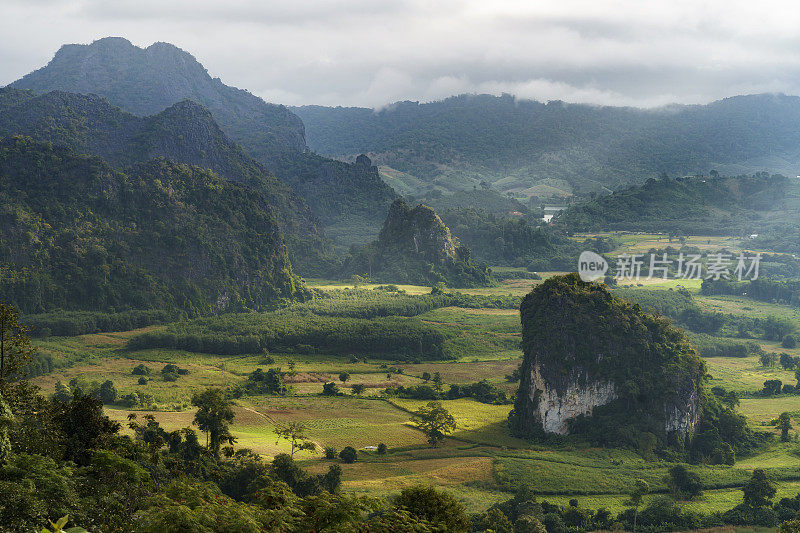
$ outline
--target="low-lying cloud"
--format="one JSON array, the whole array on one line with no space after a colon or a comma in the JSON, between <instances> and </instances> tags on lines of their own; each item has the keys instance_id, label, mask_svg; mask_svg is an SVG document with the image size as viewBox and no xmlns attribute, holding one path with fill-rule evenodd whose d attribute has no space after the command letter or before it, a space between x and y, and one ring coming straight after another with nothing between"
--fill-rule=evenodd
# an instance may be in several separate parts
<instances>
[{"instance_id":1,"label":"low-lying cloud","mask_svg":"<svg viewBox=\"0 0 800 533\"><path fill-rule=\"evenodd\" d=\"M398 100L433 100L460 93L512 93L521 98L649 107L673 102L700 103L735 94L754 92L800 93L800 12L792 2L767 0L758 3L742 1L626 0L585 2L566 0L531 2L526 1L314 0L299 2L184 0L3 0L4 15L0 22L0 83L8 83L47 62L62 43L87 43L104 36L122 36L143 47L160 40L170 42L194 54L213 75L272 101L292 105L313 104L379 107Z\"/></svg>"}]
</instances>

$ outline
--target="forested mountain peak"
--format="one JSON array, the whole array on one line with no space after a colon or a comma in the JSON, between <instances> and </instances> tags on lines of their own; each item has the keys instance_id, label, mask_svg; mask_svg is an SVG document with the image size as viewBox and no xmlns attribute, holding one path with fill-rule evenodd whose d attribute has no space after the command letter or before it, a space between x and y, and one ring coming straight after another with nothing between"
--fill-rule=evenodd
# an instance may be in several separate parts
<instances>
[{"instance_id":1,"label":"forested mountain peak","mask_svg":"<svg viewBox=\"0 0 800 533\"><path fill-rule=\"evenodd\" d=\"M114 105L139 116L150 116L186 99L193 100L209 110L214 120L229 138L240 144L247 154L300 193L319 219L327 226L336 226L330 233L344 244L366 242L377 233L386 208L397 195L382 181L375 167L350 164L321 157L306 150L304 126L300 118L282 105L269 104L247 91L226 85L219 78L212 78L201 64L190 54L168 43L155 43L146 48L140 48L121 38L104 38L87 45L64 45L48 64L11 84L16 89L31 89L38 94L59 90L75 93L101 95ZM7 92L9 102L21 96Z\"/></svg>"},{"instance_id":2,"label":"forested mountain peak","mask_svg":"<svg viewBox=\"0 0 800 533\"><path fill-rule=\"evenodd\" d=\"M67 146L79 153L99 155L118 168L160 157L174 161L208 168L231 180L248 183L262 190L275 211L282 229L289 234L316 235L320 233L317 221L305 203L290 187L279 181L226 136L207 109L192 100L182 100L152 116L140 117L112 105L104 98L95 94L85 95L55 90L38 96L31 92L7 87L0 90L0 135L24 134L40 141L47 141Z\"/></svg>"},{"instance_id":3,"label":"forested mountain peak","mask_svg":"<svg viewBox=\"0 0 800 533\"><path fill-rule=\"evenodd\" d=\"M432 208L422 204L412 207L399 197L391 205L377 240L369 245L353 249L345 267L346 273L361 275L383 281L433 284L439 282L458 287L484 286L492 282L490 273L486 267L477 264L472 260L469 248L461 246L441 219Z\"/></svg>"},{"instance_id":4,"label":"forested mountain peak","mask_svg":"<svg viewBox=\"0 0 800 533\"><path fill-rule=\"evenodd\" d=\"M216 120L235 138L246 135L256 137L265 152L272 153L290 149L303 150L305 146L303 122L283 106L266 103L260 98L246 91L225 85L217 78L212 78L203 66L190 54L173 45L161 42L155 43L146 48L139 48L123 38L110 37L98 40L88 45L72 44L62 46L47 65L14 82L13 87L31 89L38 93L60 90L83 94L96 93L128 111L141 116L152 115L183 99L193 99L209 109Z\"/></svg>"},{"instance_id":5,"label":"forested mountain peak","mask_svg":"<svg viewBox=\"0 0 800 533\"><path fill-rule=\"evenodd\" d=\"M638 306L612 296L604 285L582 282L576 274L551 277L524 297L521 308L524 359L520 371L521 379L512 424L518 434L529 436L547 433L583 433L598 441L620 442L632 435L648 432L664 439L673 432L685 437L697 424L701 413L701 389L705 367L684 333L662 318L644 313Z\"/></svg>"}]
</instances>

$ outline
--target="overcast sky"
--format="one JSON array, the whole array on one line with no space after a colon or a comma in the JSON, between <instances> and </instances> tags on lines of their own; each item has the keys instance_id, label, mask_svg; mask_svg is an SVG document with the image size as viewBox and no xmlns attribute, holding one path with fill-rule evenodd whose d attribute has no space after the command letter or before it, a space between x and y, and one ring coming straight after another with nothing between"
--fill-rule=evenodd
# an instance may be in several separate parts
<instances>
[{"instance_id":1,"label":"overcast sky","mask_svg":"<svg viewBox=\"0 0 800 533\"><path fill-rule=\"evenodd\" d=\"M310 0L279 2L259 0L0 0L0 86L46 64L62 43L87 43L105 36L122 36L142 47L157 41L168 41L193 54L214 76L275 103L378 106L399 100L434 100L461 93L511 93L523 98L620 105L651 106L674 102L701 103L731 95L758 92L800 93L800 8L795 1L604 0L586 1L558 0L529 1L483 0Z\"/></svg>"}]
</instances>

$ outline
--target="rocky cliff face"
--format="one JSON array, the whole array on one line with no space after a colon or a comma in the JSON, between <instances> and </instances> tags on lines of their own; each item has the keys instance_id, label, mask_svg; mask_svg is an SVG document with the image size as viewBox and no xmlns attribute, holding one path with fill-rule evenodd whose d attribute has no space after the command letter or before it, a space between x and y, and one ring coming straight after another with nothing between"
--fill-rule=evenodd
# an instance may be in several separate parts
<instances>
[{"instance_id":1,"label":"rocky cliff face","mask_svg":"<svg viewBox=\"0 0 800 533\"><path fill-rule=\"evenodd\" d=\"M534 407L533 417L537 423L541 425L546 433L554 433L564 435L569 432L568 422L580 415L590 415L595 407L607 404L618 398L614 382L603 380L595 381L579 370L571 372L566 378L562 380L561 387L552 386L542 375L541 365L534 364L530 374L531 386L528 391L528 399Z\"/></svg>"},{"instance_id":2,"label":"rocky cliff face","mask_svg":"<svg viewBox=\"0 0 800 533\"><path fill-rule=\"evenodd\" d=\"M550 279L526 296L521 306L524 358L517 402L511 421L516 433L527 436L554 433L563 435L575 432L584 433L597 440L620 441L642 432L648 432L664 438L671 434L685 435L697 424L700 414L700 382L704 366L682 333L663 319L643 313L638 307L615 298L601 285L583 283L575 274Z\"/></svg>"}]
</instances>

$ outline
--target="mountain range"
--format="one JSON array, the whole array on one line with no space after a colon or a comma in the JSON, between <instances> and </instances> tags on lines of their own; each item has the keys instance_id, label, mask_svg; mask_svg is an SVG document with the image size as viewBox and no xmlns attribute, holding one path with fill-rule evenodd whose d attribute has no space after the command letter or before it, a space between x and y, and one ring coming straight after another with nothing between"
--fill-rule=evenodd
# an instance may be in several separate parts
<instances>
[{"instance_id":1,"label":"mountain range","mask_svg":"<svg viewBox=\"0 0 800 533\"><path fill-rule=\"evenodd\" d=\"M49 63L9 85L17 89L27 89L40 96L55 91L87 95L96 94L131 114L142 117L157 114L187 98L206 108L221 130L250 156L283 181L300 192L323 226L366 228L366 233L376 235L391 203L398 195L379 178L377 171L370 166L333 161L309 152L305 146L303 122L286 107L268 103L246 91L228 86L210 75L192 55L168 43L156 43L146 48L139 48L123 38L108 37L86 45L72 44L62 46Z\"/></svg>"},{"instance_id":2,"label":"mountain range","mask_svg":"<svg viewBox=\"0 0 800 533\"><path fill-rule=\"evenodd\" d=\"M673 177L716 171L730 176L767 170L795 176L800 168L800 98L793 96L761 94L731 97L705 105L672 105L655 109L644 109L522 100L508 95L462 95L431 103L399 102L380 109L310 106L291 108L304 121L308 146L320 153L345 160L366 152L381 168L386 181L405 193L433 188L448 192L472 188L484 181L499 191L521 197L557 197L594 192L604 193L666 173Z\"/></svg>"}]
</instances>

